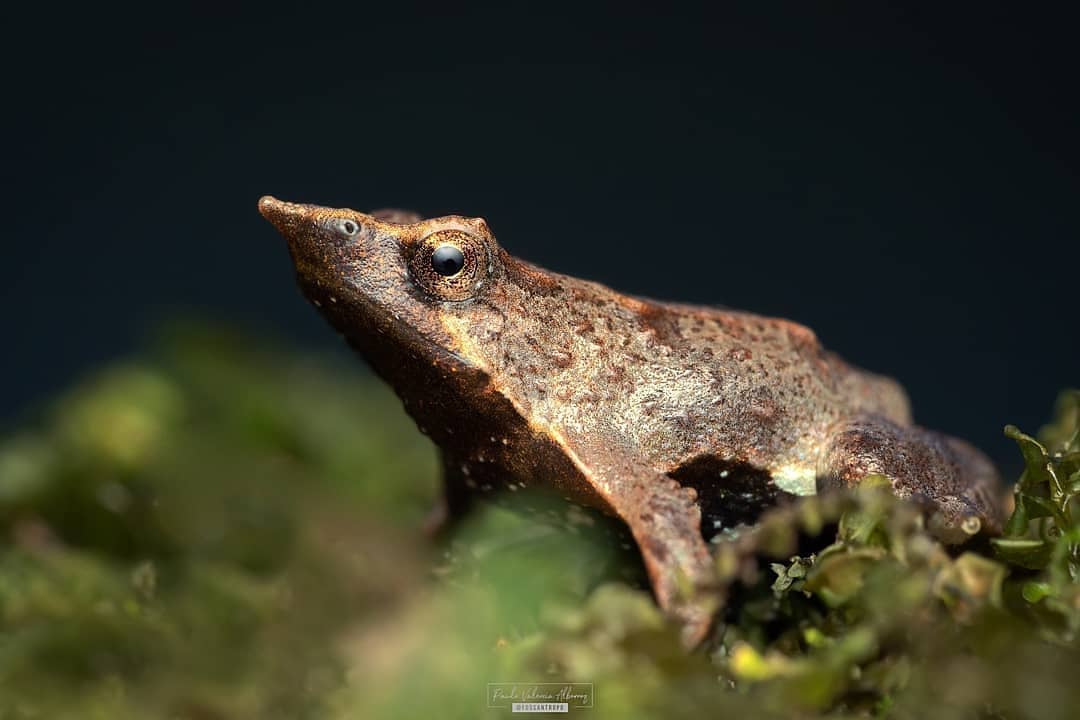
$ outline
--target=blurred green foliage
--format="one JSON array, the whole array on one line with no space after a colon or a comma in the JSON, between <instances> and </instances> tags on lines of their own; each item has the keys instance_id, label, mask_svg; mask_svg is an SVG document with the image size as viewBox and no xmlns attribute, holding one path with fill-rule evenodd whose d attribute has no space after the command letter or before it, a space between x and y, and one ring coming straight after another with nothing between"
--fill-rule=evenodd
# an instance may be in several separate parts
<instances>
[{"instance_id":1,"label":"blurred green foliage","mask_svg":"<svg viewBox=\"0 0 1080 720\"><path fill-rule=\"evenodd\" d=\"M358 366L268 347L231 333L189 327L175 331L141 360L107 368L59 399L37 423L0 441L0 718L172 719L506 717L510 711L485 707L488 682L592 682L596 707L576 712L597 718L727 717L1070 718L1079 706L1080 534L1075 505L1080 489L1080 393L1063 394L1055 421L1034 438L1009 428L1027 463L1005 538L957 553L932 541L916 511L890 497L873 477L850 495L814 498L769 512L758 526L715 545L718 583L726 607L709 646L688 655L648 594L635 556L604 520L558 503L549 506L565 527L542 523L514 509L483 508L441 544L427 541L419 528L437 489L437 458L387 389ZM518 494L511 499L521 506L552 502Z\"/></svg>"}]
</instances>

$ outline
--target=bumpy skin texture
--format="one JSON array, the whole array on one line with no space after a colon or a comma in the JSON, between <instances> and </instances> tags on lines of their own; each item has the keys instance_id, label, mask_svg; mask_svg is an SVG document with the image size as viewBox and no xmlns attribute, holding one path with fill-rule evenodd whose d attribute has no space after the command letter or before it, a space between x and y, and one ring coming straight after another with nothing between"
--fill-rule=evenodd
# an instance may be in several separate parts
<instances>
[{"instance_id":1,"label":"bumpy skin texture","mask_svg":"<svg viewBox=\"0 0 1080 720\"><path fill-rule=\"evenodd\" d=\"M264 196L258 208L287 239L303 292L401 397L408 412L442 450L447 491L437 516L449 519L465 511L473 495L537 485L551 487L570 500L615 515L627 524L640 549L659 603L684 623L686 643L694 645L707 633L712 613L679 588L709 583L712 568L705 538L724 526L753 519L760 510L784 497L855 483L871 472L889 476L896 494L924 503L936 531L950 543L1000 530L999 481L992 466L977 450L958 440L913 425L904 391L892 380L858 370L822 348L812 330L789 321L733 311L658 302L624 295L598 284L549 272L514 258L500 248L483 220L454 216L426 219L398 209L370 213L288 203ZM463 267L454 275L436 272L431 254L446 244L459 251Z\"/></svg>"}]
</instances>

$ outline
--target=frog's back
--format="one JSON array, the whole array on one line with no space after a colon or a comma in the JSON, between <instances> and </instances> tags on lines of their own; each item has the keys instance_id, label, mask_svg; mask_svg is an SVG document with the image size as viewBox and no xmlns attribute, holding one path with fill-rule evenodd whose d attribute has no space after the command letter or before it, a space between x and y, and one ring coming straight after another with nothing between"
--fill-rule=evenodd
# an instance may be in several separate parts
<instances>
[{"instance_id":1,"label":"frog's back","mask_svg":"<svg viewBox=\"0 0 1080 720\"><path fill-rule=\"evenodd\" d=\"M875 414L901 425L911 425L910 407L905 391L893 379L856 368L825 348L811 329L796 322L736 310L672 303L648 303L650 310L644 314L661 341L711 365L720 381L718 391L735 399L766 395L772 413L787 416L786 425L798 425L805 432L822 431L832 423L853 415Z\"/></svg>"},{"instance_id":2,"label":"frog's back","mask_svg":"<svg viewBox=\"0 0 1080 720\"><path fill-rule=\"evenodd\" d=\"M857 416L875 415L905 427L911 422L907 396L895 381L857 369L823 347L813 331L798 323L736 310L659 301L621 294L601 284L526 267L554 280L560 291L550 296L533 295L503 307L528 306L531 312L518 312L513 332L527 340L514 343L516 359L499 369L506 388L521 395L531 407L552 418L562 416L566 427L587 428L590 435L626 436L658 468L673 468L704 454L744 463L765 472L796 467L806 477L832 426ZM544 374L543 388L560 388L564 395L537 393L535 377ZM545 360L553 348L559 349L558 363Z\"/></svg>"}]
</instances>

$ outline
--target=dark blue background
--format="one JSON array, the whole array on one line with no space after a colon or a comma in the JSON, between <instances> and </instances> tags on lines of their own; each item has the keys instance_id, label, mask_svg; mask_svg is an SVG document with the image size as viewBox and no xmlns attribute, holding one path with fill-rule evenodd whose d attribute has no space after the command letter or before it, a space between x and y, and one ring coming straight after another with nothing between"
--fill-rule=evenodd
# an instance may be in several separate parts
<instances>
[{"instance_id":1,"label":"dark blue background","mask_svg":"<svg viewBox=\"0 0 1080 720\"><path fill-rule=\"evenodd\" d=\"M474 9L394 4L392 9L354 4L352 11L197 8L72 15L51 7L8 15L5 50L5 172L3 330L0 419L13 424L88 368L130 351L163 317L192 310L311 346L338 348L338 339L297 294L283 242L254 210L259 195L365 209L390 205L485 216L507 249L543 265L640 294L742 308L801 320L850 361L900 378L911 392L919 422L969 438L1014 469L1016 453L1000 432L1006 421L1034 430L1047 416L1058 388L1079 384L1076 49L1070 17L980 6L916 12L833 3L755 3L760 10L670 13L592 4L570 16L542 16L517 3Z\"/></svg>"}]
</instances>

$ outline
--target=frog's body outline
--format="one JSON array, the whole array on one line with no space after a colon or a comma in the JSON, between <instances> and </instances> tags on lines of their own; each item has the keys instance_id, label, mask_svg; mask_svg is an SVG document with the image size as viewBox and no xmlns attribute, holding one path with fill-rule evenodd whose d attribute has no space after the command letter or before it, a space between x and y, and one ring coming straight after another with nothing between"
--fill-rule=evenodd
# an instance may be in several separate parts
<instances>
[{"instance_id":1,"label":"frog's body outline","mask_svg":"<svg viewBox=\"0 0 1080 720\"><path fill-rule=\"evenodd\" d=\"M434 517L443 521L462 515L476 494L537 485L551 487L568 499L614 515L626 523L639 547L659 604L683 622L685 642L696 645L708 630L712 613L679 589L709 582L713 568L701 528L704 508L707 529L747 519L782 495L804 495L856 483L871 472L888 476L897 495L918 500L930 509L932 526L949 543L1000 530L999 481L990 461L965 442L913 425L907 395L895 381L854 368L822 347L812 330L793 322L739 311L662 302L624 295L600 284L546 271L502 251L483 220L454 216L425 219L404 211L360 212L289 203L264 196L258 207L287 239L302 291L400 396L407 411L441 449L446 491ZM441 236L466 247L468 278L443 278L431 273L423 256Z\"/></svg>"}]
</instances>

